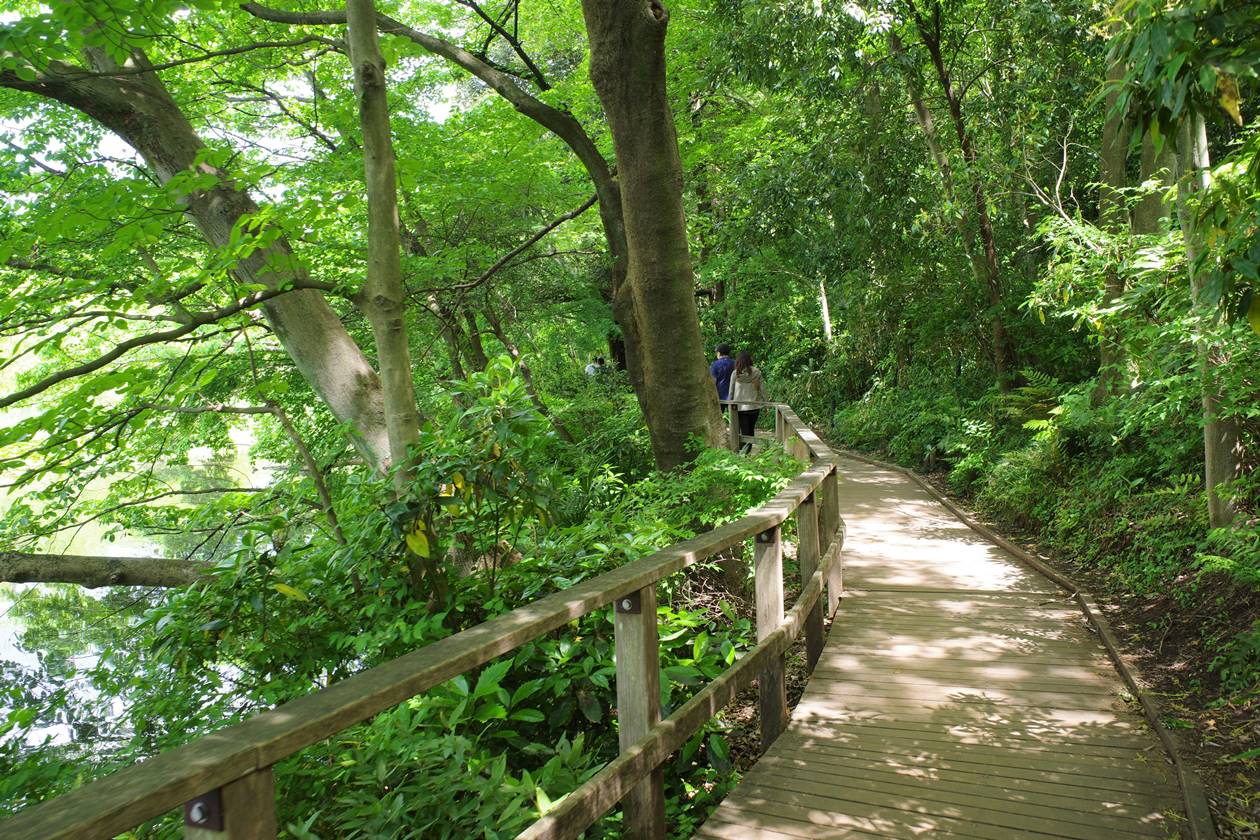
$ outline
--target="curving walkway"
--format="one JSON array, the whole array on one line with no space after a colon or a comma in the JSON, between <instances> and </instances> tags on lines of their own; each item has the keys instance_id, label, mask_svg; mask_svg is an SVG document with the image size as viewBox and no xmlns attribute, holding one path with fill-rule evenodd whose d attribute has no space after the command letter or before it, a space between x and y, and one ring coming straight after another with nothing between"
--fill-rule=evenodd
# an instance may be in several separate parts
<instances>
[{"instance_id":1,"label":"curving walkway","mask_svg":"<svg viewBox=\"0 0 1260 840\"><path fill-rule=\"evenodd\" d=\"M845 595L821 659L788 728L695 836L728 840L788 840L835 837L1112 838L1176 836L1182 822L1180 793L1158 740L1123 696L1122 682L1074 603L1055 585L967 527L919 487L899 474L846 458L841 469L841 511L848 529L844 549Z\"/></svg>"}]
</instances>

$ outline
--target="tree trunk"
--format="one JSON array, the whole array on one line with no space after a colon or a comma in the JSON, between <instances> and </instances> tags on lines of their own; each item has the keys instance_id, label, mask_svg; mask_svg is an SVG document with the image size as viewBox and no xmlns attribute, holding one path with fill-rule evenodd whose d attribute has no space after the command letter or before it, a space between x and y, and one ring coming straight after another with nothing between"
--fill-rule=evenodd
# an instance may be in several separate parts
<instances>
[{"instance_id":1,"label":"tree trunk","mask_svg":"<svg viewBox=\"0 0 1260 840\"><path fill-rule=\"evenodd\" d=\"M915 116L924 134L926 144L941 176L944 194L949 202L960 209L960 214L954 216L957 232L962 242L976 282L987 292L993 312L990 317L991 343L990 352L994 360L996 378L1000 388L1009 387L1008 372L1011 363L1009 348L1001 312L1001 294L996 267L996 249L983 246L981 232L985 225L976 218L976 207L968 208L966 204L957 200L953 169L940 141L930 109L926 105L921 82L909 56L896 33L889 32L890 50L902 61L903 71ZM979 208L984 210L987 224L987 211L981 194ZM992 239L991 225L987 228Z\"/></svg>"},{"instance_id":2,"label":"tree trunk","mask_svg":"<svg viewBox=\"0 0 1260 840\"><path fill-rule=\"evenodd\" d=\"M1221 363L1219 345L1205 335L1196 344L1202 382L1203 431L1205 460L1205 482L1210 524L1213 528L1229 526L1236 512L1231 502L1217 493L1218 486L1237 477L1241 466L1239 428L1236 420L1220 418L1220 395L1217 370ZM1178 138L1179 173L1177 199L1178 213L1183 234L1192 295L1192 305L1206 326L1214 314L1201 296L1207 277L1194 265L1204 246L1189 201L1190 197L1207 189L1210 163L1204 117L1195 113L1183 119Z\"/></svg>"},{"instance_id":3,"label":"tree trunk","mask_svg":"<svg viewBox=\"0 0 1260 840\"><path fill-rule=\"evenodd\" d=\"M1126 115L1116 111L1115 106L1119 96L1118 83L1124 78L1125 66L1122 61L1112 61L1107 77L1109 87L1105 102L1105 119L1100 154L1100 186L1099 201L1100 227L1112 236L1121 236L1129 229L1129 221L1122 192L1127 183L1127 156L1130 128ZM1106 325L1100 338L1098 383L1093 395L1093 402L1098 403L1115 394L1122 379L1123 351L1114 325ZM1105 276L1104 305L1109 306L1125 292L1125 281L1113 260L1109 265Z\"/></svg>"},{"instance_id":4,"label":"tree trunk","mask_svg":"<svg viewBox=\"0 0 1260 840\"><path fill-rule=\"evenodd\" d=\"M0 86L31 92L56 100L78 110L120 136L138 152L163 183L190 169L217 177L214 186L182 195L187 211L212 247L225 247L240 218L255 215L260 210L247 193L235 186L227 173L198 157L206 148L155 72L132 72L119 76L85 74L82 69L54 62L32 80L19 79L13 70L0 72ZM300 372L337 419L353 428L353 443L370 465L379 468L389 461L389 451L381 383L370 363L319 292L309 290L288 293L270 300L262 307L274 332ZM244 283L281 288L307 280L285 237L281 237L238 262L233 273ZM100 52L89 56L97 74L121 69ZM130 72L149 64L139 53L127 64Z\"/></svg>"},{"instance_id":5,"label":"tree trunk","mask_svg":"<svg viewBox=\"0 0 1260 840\"><path fill-rule=\"evenodd\" d=\"M385 66L379 49L375 11L372 0L347 0L347 34L362 127L368 209L368 259L367 276L358 300L373 330L380 369L391 464L397 469L399 488L407 481L408 446L419 437L420 420L415 401L405 312L406 300L401 271L401 239L397 204L394 151L392 145L384 74Z\"/></svg>"},{"instance_id":6,"label":"tree trunk","mask_svg":"<svg viewBox=\"0 0 1260 840\"><path fill-rule=\"evenodd\" d=\"M825 279L819 279L819 298L823 331L825 341L829 343L833 341L833 329L830 312L830 308Z\"/></svg>"},{"instance_id":7,"label":"tree trunk","mask_svg":"<svg viewBox=\"0 0 1260 840\"><path fill-rule=\"evenodd\" d=\"M469 359L475 370L479 372L484 372L489 363L481 338L481 329L477 321L476 315L472 309L465 307L462 311L467 327L467 334L469 345Z\"/></svg>"},{"instance_id":8,"label":"tree trunk","mask_svg":"<svg viewBox=\"0 0 1260 840\"><path fill-rule=\"evenodd\" d=\"M426 302L427 308L437 321L440 336L445 344L453 378L462 381L467 379L467 374L463 367L461 359L461 347L459 337L456 333L456 326L453 320L453 314L441 303L436 294L428 294Z\"/></svg>"},{"instance_id":9,"label":"tree trunk","mask_svg":"<svg viewBox=\"0 0 1260 840\"><path fill-rule=\"evenodd\" d=\"M1157 178L1162 187L1170 187L1175 179L1175 169L1177 165L1171 142L1165 142L1157 153L1152 135L1149 131L1143 136L1141 159L1140 182L1144 183ZM1158 193L1143 196L1134 209L1132 227L1134 233L1141 235L1154 235L1164 230L1170 216L1169 202L1164 194Z\"/></svg>"},{"instance_id":10,"label":"tree trunk","mask_svg":"<svg viewBox=\"0 0 1260 840\"><path fill-rule=\"evenodd\" d=\"M959 144L973 201L975 218L982 256L983 283L989 293L992 348L997 384L1002 391L1011 387L1011 371L1015 364L1014 353L1005 327L1003 289L994 232L988 210L987 198L977 169L978 159L962 111L960 94L955 88L942 54L941 43L940 6L939 2L934 5L933 30L929 31L922 20L916 16L921 38L930 55L942 93L945 98Z\"/></svg>"},{"instance_id":11,"label":"tree trunk","mask_svg":"<svg viewBox=\"0 0 1260 840\"><path fill-rule=\"evenodd\" d=\"M673 119L667 99L664 46L668 14L658 0L582 0L590 47L590 74L610 125L618 167L628 256L627 284L649 426L657 466L666 470L692 459L687 440L694 435L713 446L721 444L723 425L701 343L682 198L682 171Z\"/></svg>"}]
</instances>

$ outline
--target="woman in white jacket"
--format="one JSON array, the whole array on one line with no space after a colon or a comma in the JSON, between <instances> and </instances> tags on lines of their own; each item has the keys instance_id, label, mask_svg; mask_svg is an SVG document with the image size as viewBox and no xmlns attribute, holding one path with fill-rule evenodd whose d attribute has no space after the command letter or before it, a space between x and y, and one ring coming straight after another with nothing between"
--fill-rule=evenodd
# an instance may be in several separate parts
<instances>
[{"instance_id":1,"label":"woman in white jacket","mask_svg":"<svg viewBox=\"0 0 1260 840\"><path fill-rule=\"evenodd\" d=\"M738 417L741 437L750 437L754 435L757 421L761 408L753 403L767 401L762 374L752 363L751 354L745 350L738 354L731 380L731 399L737 402ZM751 443L745 443L740 451L751 451Z\"/></svg>"}]
</instances>

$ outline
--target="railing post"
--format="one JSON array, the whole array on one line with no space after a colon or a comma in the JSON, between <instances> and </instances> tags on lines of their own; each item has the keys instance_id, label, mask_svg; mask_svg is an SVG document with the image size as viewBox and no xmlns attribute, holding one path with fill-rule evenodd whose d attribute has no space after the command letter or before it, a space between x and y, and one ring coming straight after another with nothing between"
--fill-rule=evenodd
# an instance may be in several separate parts
<instances>
[{"instance_id":1,"label":"railing post","mask_svg":"<svg viewBox=\"0 0 1260 840\"><path fill-rule=\"evenodd\" d=\"M660 679L656 589L654 584L616 600L614 613L617 707L620 748L623 752L647 734L660 720ZM662 840L665 836L665 819L662 769L658 767L622 799L624 820L622 836L639 840Z\"/></svg>"},{"instance_id":2,"label":"railing post","mask_svg":"<svg viewBox=\"0 0 1260 840\"><path fill-rule=\"evenodd\" d=\"M820 558L819 519L815 493L811 493L796 510L798 537L798 562L802 586L806 586L817 570ZM823 647L823 612L821 595L806 615L804 628L805 634L808 669L812 672L821 655Z\"/></svg>"},{"instance_id":3,"label":"railing post","mask_svg":"<svg viewBox=\"0 0 1260 840\"><path fill-rule=\"evenodd\" d=\"M728 407L729 420L728 431L728 445L732 452L739 452L741 445L741 440L738 416L739 412L736 403L730 403Z\"/></svg>"},{"instance_id":4,"label":"railing post","mask_svg":"<svg viewBox=\"0 0 1260 840\"><path fill-rule=\"evenodd\" d=\"M777 441L781 444L785 444L786 438L786 424L782 406L775 405L775 436Z\"/></svg>"},{"instance_id":5,"label":"railing post","mask_svg":"<svg viewBox=\"0 0 1260 840\"><path fill-rule=\"evenodd\" d=\"M824 479L821 486L822 494L819 519L820 529L820 550L825 552L830 549L833 542L838 540L843 544L844 534L839 509L838 482L838 471L834 465L832 469ZM828 609L827 616L833 616L838 606L843 590L843 555L842 551L835 556L827 574Z\"/></svg>"},{"instance_id":6,"label":"railing post","mask_svg":"<svg viewBox=\"0 0 1260 840\"><path fill-rule=\"evenodd\" d=\"M757 618L757 638L759 642L779 628L784 616L783 573L781 533L780 527L776 526L757 535L755 542L755 598ZM763 753L783 730L787 722L785 667L783 656L774 658L758 676L761 726L761 746Z\"/></svg>"},{"instance_id":7,"label":"railing post","mask_svg":"<svg viewBox=\"0 0 1260 840\"><path fill-rule=\"evenodd\" d=\"M271 767L265 767L184 804L185 823L184 840L274 840L277 836L274 776Z\"/></svg>"}]
</instances>

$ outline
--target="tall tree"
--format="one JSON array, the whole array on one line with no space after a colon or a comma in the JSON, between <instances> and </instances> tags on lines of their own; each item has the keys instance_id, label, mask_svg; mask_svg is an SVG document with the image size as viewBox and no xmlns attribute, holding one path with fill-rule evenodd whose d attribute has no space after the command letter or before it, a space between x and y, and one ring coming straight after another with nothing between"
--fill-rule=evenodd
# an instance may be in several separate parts
<instances>
[{"instance_id":1,"label":"tall tree","mask_svg":"<svg viewBox=\"0 0 1260 840\"><path fill-rule=\"evenodd\" d=\"M398 481L404 481L409 445L418 438L420 421L415 402L406 318L406 294L402 283L401 252L394 151L390 129L384 62L379 48L375 10L372 0L347 0L347 35L362 128L368 208L368 247L367 274L359 299L374 332L379 363L391 463L399 469Z\"/></svg>"},{"instance_id":2,"label":"tall tree","mask_svg":"<svg viewBox=\"0 0 1260 840\"><path fill-rule=\"evenodd\" d=\"M1114 236L1121 236L1129 229L1129 221L1123 191L1127 184L1127 166L1130 126L1126 113L1118 107L1119 91L1116 83L1123 79L1125 70L1119 59L1114 59L1108 69L1108 89L1105 101L1105 114L1100 153L1100 183L1099 206L1100 224L1103 229ZM1123 352L1113 328L1104 331L1100 341L1099 376L1095 397L1102 398L1112 394L1122 379L1119 367L1123 358ZM1123 294L1125 281L1117 265L1111 264L1105 275L1104 305L1110 305Z\"/></svg>"},{"instance_id":3,"label":"tall tree","mask_svg":"<svg viewBox=\"0 0 1260 840\"><path fill-rule=\"evenodd\" d=\"M707 375L697 376L697 366L683 361L693 349L703 361L695 310L690 257L685 238L680 187L675 198L643 191L651 176L636 188L649 209L660 196L668 202L659 206L662 213L677 212L678 218L651 232L657 210L647 209L638 231L641 283L628 277L635 260L629 239L630 211L624 194L627 171L614 118L608 114L619 164L616 177L583 126L568 111L552 106L526 91L523 82L463 48L379 13L376 20L381 32L404 38L460 67L484 82L518 111L555 134L575 153L595 187L610 265L606 299L622 332L622 340L612 339L609 348L615 358L624 360L652 435L657 464L666 470L688 459L688 438L694 433L711 442L721 441L717 408L706 403ZM663 43L666 13L661 11L657 102L644 108L660 126L643 140L648 161L658 148L662 156L663 185L671 179L681 185L681 171L674 125L665 91ZM344 11L286 12L247 2L242 8L258 17L279 23L320 25L344 22ZM673 242L670 253L660 252L649 241ZM529 80L541 82L536 71ZM599 93L607 111L609 102Z\"/></svg>"},{"instance_id":4,"label":"tall tree","mask_svg":"<svg viewBox=\"0 0 1260 840\"><path fill-rule=\"evenodd\" d=\"M694 294L694 282L682 201L682 169L673 117L666 91L665 38L669 16L664 6L656 0L582 0L590 46L590 74L610 125L618 167L628 259L626 281L632 303L632 320L640 351L648 425L658 466L668 469L689 460L688 441L692 434L713 445L721 442L722 423L715 392L706 369Z\"/></svg>"},{"instance_id":5,"label":"tall tree","mask_svg":"<svg viewBox=\"0 0 1260 840\"><path fill-rule=\"evenodd\" d=\"M1220 292L1210 293L1205 255L1208 235L1199 216L1201 199L1209 188L1211 176L1206 115L1225 113L1240 127L1243 123L1237 72L1254 75L1260 56L1254 5L1246 0L1187 0L1172 14L1156 0L1131 0L1125 7L1125 26L1113 39L1111 61L1124 61L1128 71L1114 85L1120 92L1120 101L1162 138L1174 138L1177 152L1177 212L1185 247L1192 306L1204 327L1196 341L1201 390L1205 488L1210 525L1221 528L1231 523L1236 511L1220 486L1237 478L1242 465L1241 436L1237 419L1224 413L1220 376L1227 353L1211 325L1217 320ZM1156 51L1149 46L1156 43L1164 45Z\"/></svg>"},{"instance_id":6,"label":"tall tree","mask_svg":"<svg viewBox=\"0 0 1260 840\"><path fill-rule=\"evenodd\" d=\"M1205 483L1210 526L1225 527L1231 523L1236 512L1232 502L1220 492L1221 485L1238 477L1241 463L1239 426L1235 418L1223 416L1221 406L1222 396L1219 383L1222 348L1207 329L1196 345L1201 377L1203 438L1205 462ZM1202 113L1192 112L1182 118L1177 137L1179 173L1177 199L1178 215L1183 233L1193 307L1206 324L1215 319L1215 304L1206 298L1207 275L1199 259L1205 248L1205 235L1195 215L1195 202L1209 186L1210 162L1205 120Z\"/></svg>"},{"instance_id":7,"label":"tall tree","mask_svg":"<svg viewBox=\"0 0 1260 840\"><path fill-rule=\"evenodd\" d=\"M998 387L1008 389L1015 359L1005 322L1003 282L993 224L989 210L989 201L979 169L978 153L963 110L963 100L966 90L955 83L945 55L943 9L940 0L931 0L926 16L912 1L909 5L916 30L928 53L955 132L972 203L972 214L979 250L971 259L989 299L993 363Z\"/></svg>"}]
</instances>

